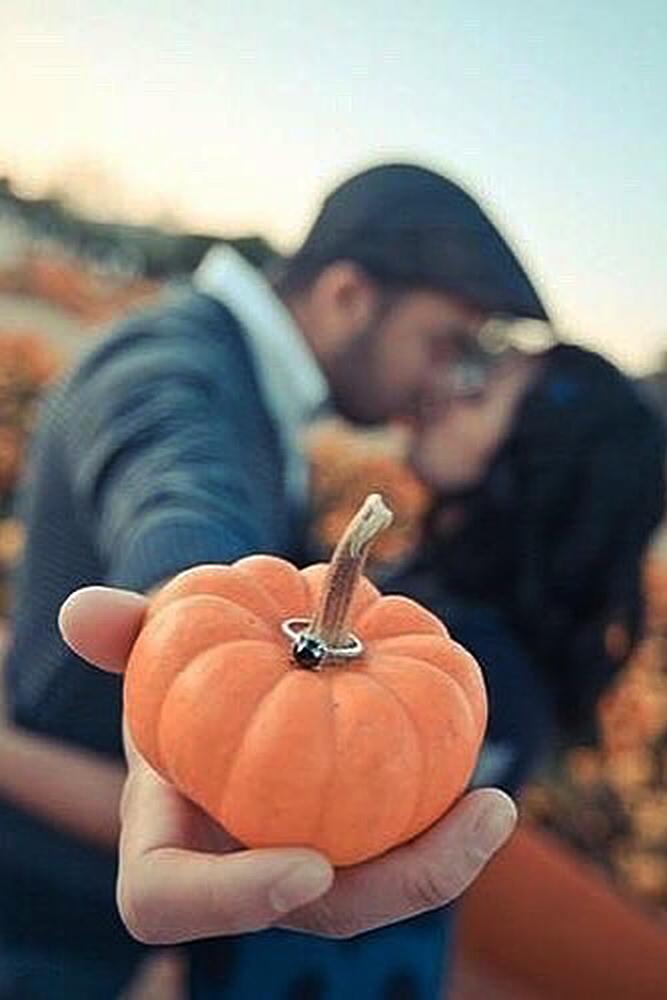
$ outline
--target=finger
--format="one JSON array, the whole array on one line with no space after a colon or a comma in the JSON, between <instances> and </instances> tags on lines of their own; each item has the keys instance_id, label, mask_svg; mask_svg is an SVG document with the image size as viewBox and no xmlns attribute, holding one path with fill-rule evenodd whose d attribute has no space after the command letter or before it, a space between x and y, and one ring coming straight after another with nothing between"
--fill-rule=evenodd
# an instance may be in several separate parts
<instances>
[{"instance_id":1,"label":"finger","mask_svg":"<svg viewBox=\"0 0 667 1000\"><path fill-rule=\"evenodd\" d=\"M103 587L88 587L76 591L67 598L60 610L58 623L63 638L77 654L100 668L113 672L122 672L135 639L142 625L148 601L144 597L133 592Z\"/></svg>"},{"instance_id":2,"label":"finger","mask_svg":"<svg viewBox=\"0 0 667 1000\"><path fill-rule=\"evenodd\" d=\"M376 860L339 872L333 889L324 899L293 915L281 925L339 938L348 937L440 907L456 899L478 875L490 859L509 837L516 824L516 807L508 796L495 788L471 792L444 818L420 837Z\"/></svg>"},{"instance_id":3,"label":"finger","mask_svg":"<svg viewBox=\"0 0 667 1000\"><path fill-rule=\"evenodd\" d=\"M170 786L146 768L138 772L130 779L124 800L117 904L127 928L137 939L150 944L172 944L209 937L243 933L269 927L290 911L314 900L331 888L333 869L327 860L312 850L298 848L254 850L223 854L192 850L183 845L198 842L198 812Z\"/></svg>"},{"instance_id":4,"label":"finger","mask_svg":"<svg viewBox=\"0 0 667 1000\"><path fill-rule=\"evenodd\" d=\"M176 848L163 848L145 856L133 866L122 868L118 886L118 904L123 921L131 934L144 943L156 945L176 944L206 938L246 933L270 927L291 910L304 906L327 891L333 880L333 870L326 860L314 852L296 848L253 850L220 855L195 852Z\"/></svg>"}]
</instances>

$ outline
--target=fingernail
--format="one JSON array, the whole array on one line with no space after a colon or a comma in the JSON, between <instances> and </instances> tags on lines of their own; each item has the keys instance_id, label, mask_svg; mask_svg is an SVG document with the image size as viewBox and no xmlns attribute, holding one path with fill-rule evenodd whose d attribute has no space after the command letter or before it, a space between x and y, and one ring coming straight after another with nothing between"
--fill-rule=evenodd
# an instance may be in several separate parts
<instances>
[{"instance_id":1,"label":"fingernail","mask_svg":"<svg viewBox=\"0 0 667 1000\"><path fill-rule=\"evenodd\" d=\"M497 792L491 801L486 804L476 822L474 826L474 836L478 846L489 856L496 852L507 840L515 828L517 819L517 810L512 800L502 792Z\"/></svg>"},{"instance_id":2,"label":"fingernail","mask_svg":"<svg viewBox=\"0 0 667 1000\"><path fill-rule=\"evenodd\" d=\"M274 884L269 891L270 902L276 911L280 913L286 913L318 898L330 887L333 877L331 869L324 863L309 861L296 865Z\"/></svg>"}]
</instances>

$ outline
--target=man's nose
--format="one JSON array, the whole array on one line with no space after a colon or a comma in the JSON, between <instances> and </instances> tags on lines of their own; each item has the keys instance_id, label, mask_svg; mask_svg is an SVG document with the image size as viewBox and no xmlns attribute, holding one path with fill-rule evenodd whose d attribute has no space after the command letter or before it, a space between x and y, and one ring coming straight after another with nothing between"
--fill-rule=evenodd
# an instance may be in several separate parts
<instances>
[{"instance_id":1,"label":"man's nose","mask_svg":"<svg viewBox=\"0 0 667 1000\"><path fill-rule=\"evenodd\" d=\"M446 395L449 391L451 379L451 370L453 363L451 359L431 363L425 373L423 385L423 392L425 396L430 399L436 399Z\"/></svg>"},{"instance_id":2,"label":"man's nose","mask_svg":"<svg viewBox=\"0 0 667 1000\"><path fill-rule=\"evenodd\" d=\"M420 390L417 406L417 416L421 422L426 422L445 406L451 397L451 377L449 371L450 364L438 364L430 367L423 380Z\"/></svg>"}]
</instances>

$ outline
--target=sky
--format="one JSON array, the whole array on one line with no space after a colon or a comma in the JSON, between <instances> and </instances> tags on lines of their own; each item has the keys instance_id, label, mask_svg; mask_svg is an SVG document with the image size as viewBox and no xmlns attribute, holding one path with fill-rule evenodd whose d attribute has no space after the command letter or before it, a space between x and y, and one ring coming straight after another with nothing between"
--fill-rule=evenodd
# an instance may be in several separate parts
<instances>
[{"instance_id":1,"label":"sky","mask_svg":"<svg viewBox=\"0 0 667 1000\"><path fill-rule=\"evenodd\" d=\"M351 172L377 162L395 159L418 161L454 177L479 198L520 254L562 333L597 348L636 372L650 368L667 348L667 3L661 0L408 0L179 0L2 0L0 7L0 168L30 193L55 185L79 188L82 201L99 215L176 219L193 228L229 235L260 231L285 251L296 245L328 189Z\"/></svg>"}]
</instances>

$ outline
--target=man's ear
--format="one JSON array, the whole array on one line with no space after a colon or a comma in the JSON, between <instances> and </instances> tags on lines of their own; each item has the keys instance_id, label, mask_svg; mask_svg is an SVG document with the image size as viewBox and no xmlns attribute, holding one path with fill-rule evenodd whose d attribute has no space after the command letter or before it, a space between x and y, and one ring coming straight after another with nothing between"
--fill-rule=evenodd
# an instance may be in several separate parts
<instances>
[{"instance_id":1,"label":"man's ear","mask_svg":"<svg viewBox=\"0 0 667 1000\"><path fill-rule=\"evenodd\" d=\"M350 261L337 261L325 267L315 280L309 290L309 310L314 321L310 327L315 329L320 348L328 353L334 353L357 334L371 325L376 315L380 301L380 293L376 284L359 265Z\"/></svg>"}]
</instances>

